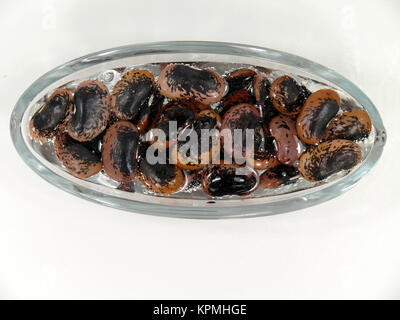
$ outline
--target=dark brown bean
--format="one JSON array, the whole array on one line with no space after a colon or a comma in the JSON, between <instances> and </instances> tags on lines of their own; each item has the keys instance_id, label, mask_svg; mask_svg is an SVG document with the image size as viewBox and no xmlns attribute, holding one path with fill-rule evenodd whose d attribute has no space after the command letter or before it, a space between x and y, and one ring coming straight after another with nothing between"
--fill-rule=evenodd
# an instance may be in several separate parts
<instances>
[{"instance_id":1,"label":"dark brown bean","mask_svg":"<svg viewBox=\"0 0 400 320\"><path fill-rule=\"evenodd\" d=\"M119 121L111 126L106 132L103 140L102 159L103 157L104 170L109 177L114 180L120 182L128 182L134 179L136 174L136 164L137 162L136 157L139 135L138 131L135 125L127 121Z\"/></svg>"},{"instance_id":2,"label":"dark brown bean","mask_svg":"<svg viewBox=\"0 0 400 320\"><path fill-rule=\"evenodd\" d=\"M172 152L176 159L177 166L186 170L198 170L202 168L207 164L211 163L215 159L216 159L220 152L220 136L218 128L221 121L219 115L210 109L199 112L197 119L191 127L186 128L179 134L178 141L174 146ZM193 149L193 139L197 139L197 149L191 150ZM192 148L187 147L192 145ZM202 144L204 145L202 150Z\"/></svg>"},{"instance_id":3,"label":"dark brown bean","mask_svg":"<svg viewBox=\"0 0 400 320\"><path fill-rule=\"evenodd\" d=\"M154 130L149 132L148 133L148 139L152 144L159 149L163 149L168 148L175 143L179 132L184 128L192 125L197 117L197 104L189 100L180 100L178 101L171 101L162 108L156 118L155 124L152 127L152 129L157 129L162 131L165 136L165 141L160 140L159 137L154 134Z\"/></svg>"},{"instance_id":4,"label":"dark brown bean","mask_svg":"<svg viewBox=\"0 0 400 320\"><path fill-rule=\"evenodd\" d=\"M275 116L279 114L279 113L272 103L269 95L270 93L270 89L271 85L265 73L260 73L255 76L253 83L253 93L255 100L257 104L260 109L262 118L265 123L269 123L271 119Z\"/></svg>"},{"instance_id":5,"label":"dark brown bean","mask_svg":"<svg viewBox=\"0 0 400 320\"><path fill-rule=\"evenodd\" d=\"M229 94L241 89L249 89L249 88L256 73L254 70L246 68L241 68L230 73L226 78L228 85L229 92L227 93Z\"/></svg>"},{"instance_id":6,"label":"dark brown bean","mask_svg":"<svg viewBox=\"0 0 400 320\"><path fill-rule=\"evenodd\" d=\"M67 127L69 135L77 141L88 141L94 138L103 132L107 125L111 114L110 101L110 95L105 85L98 81L94 80L87 80L79 84L75 90L74 99L76 110L72 118Z\"/></svg>"},{"instance_id":7,"label":"dark brown bean","mask_svg":"<svg viewBox=\"0 0 400 320\"><path fill-rule=\"evenodd\" d=\"M73 109L73 100L71 91L66 89L57 89L46 102L33 116L29 125L31 136L35 139L43 142L54 137L58 129L63 130L67 119Z\"/></svg>"},{"instance_id":8,"label":"dark brown bean","mask_svg":"<svg viewBox=\"0 0 400 320\"><path fill-rule=\"evenodd\" d=\"M336 92L330 89L322 89L311 94L307 100L297 119L296 125L299 138L304 142L308 144L317 144L321 139L326 129L327 124L335 117L340 108L340 97Z\"/></svg>"},{"instance_id":9,"label":"dark brown bean","mask_svg":"<svg viewBox=\"0 0 400 320\"><path fill-rule=\"evenodd\" d=\"M197 112L199 112L203 110L210 109L210 105L202 104L204 103L194 102Z\"/></svg>"},{"instance_id":10,"label":"dark brown bean","mask_svg":"<svg viewBox=\"0 0 400 320\"><path fill-rule=\"evenodd\" d=\"M242 158L240 157L246 158L253 147L254 144L252 144L248 141L246 142L246 129L255 130L259 124L261 120L259 110L255 106L248 104L239 104L229 109L225 114L222 120L221 130L228 130L231 134L232 141L228 141L223 132L221 138L225 152L235 157ZM242 133L242 141L235 141L235 129ZM245 145L249 144L248 146Z\"/></svg>"},{"instance_id":11,"label":"dark brown bean","mask_svg":"<svg viewBox=\"0 0 400 320\"><path fill-rule=\"evenodd\" d=\"M297 115L300 111L306 99L306 94L307 90L299 84L291 77L286 75L278 78L271 84L270 91L270 98L274 106L280 113L291 116Z\"/></svg>"},{"instance_id":12,"label":"dark brown bean","mask_svg":"<svg viewBox=\"0 0 400 320\"><path fill-rule=\"evenodd\" d=\"M266 171L263 172L260 177L260 187L266 189L275 189L283 184L287 184L290 180L292 178L299 174L295 167L282 164L275 158L270 158L270 160Z\"/></svg>"},{"instance_id":13,"label":"dark brown bean","mask_svg":"<svg viewBox=\"0 0 400 320\"><path fill-rule=\"evenodd\" d=\"M119 119L126 120L131 120L141 111L141 109L147 107L148 101L154 90L155 82L153 75L148 70L130 70L122 76L122 77L113 88L111 104L114 112Z\"/></svg>"},{"instance_id":14,"label":"dark brown bean","mask_svg":"<svg viewBox=\"0 0 400 320\"><path fill-rule=\"evenodd\" d=\"M271 135L275 140L277 151L277 158L282 164L293 165L297 161L304 150L304 146L300 140L297 136L296 131L296 127L295 123L292 119L287 116L282 115L278 115L271 120L269 127Z\"/></svg>"},{"instance_id":15,"label":"dark brown bean","mask_svg":"<svg viewBox=\"0 0 400 320\"><path fill-rule=\"evenodd\" d=\"M265 105L266 101L269 97L270 89L271 85L268 79L266 74L262 73L258 73L254 78L253 83L253 93L257 104L261 105Z\"/></svg>"},{"instance_id":16,"label":"dark brown bean","mask_svg":"<svg viewBox=\"0 0 400 320\"><path fill-rule=\"evenodd\" d=\"M222 118L223 117L227 110L236 105L244 103L252 104L254 103L253 98L250 92L244 89L243 89L236 91L229 95L225 97L222 103L218 105L216 110L219 114Z\"/></svg>"},{"instance_id":17,"label":"dark brown bean","mask_svg":"<svg viewBox=\"0 0 400 320\"><path fill-rule=\"evenodd\" d=\"M274 143L275 145L274 138L270 134L268 130L264 126L260 124L255 130L254 145L254 155L249 154L246 159L247 165L257 170L265 170L268 166L270 158L276 154Z\"/></svg>"},{"instance_id":18,"label":"dark brown bean","mask_svg":"<svg viewBox=\"0 0 400 320\"><path fill-rule=\"evenodd\" d=\"M372 123L370 118L366 112L362 110L351 110L343 113L339 115L330 122L327 127L324 134L323 140L344 139L353 140L353 141L362 139L368 137L372 129Z\"/></svg>"},{"instance_id":19,"label":"dark brown bean","mask_svg":"<svg viewBox=\"0 0 400 320\"><path fill-rule=\"evenodd\" d=\"M162 108L158 117L160 122L160 120L177 121L177 128L181 128L186 126L192 124L197 117L197 104L192 101L188 100L180 100L178 101L171 101Z\"/></svg>"},{"instance_id":20,"label":"dark brown bean","mask_svg":"<svg viewBox=\"0 0 400 320\"><path fill-rule=\"evenodd\" d=\"M154 147L160 150L164 150L169 148L175 144L178 136L178 130L172 126L170 127L170 120L163 120L155 124L153 128L147 132L146 136L146 140L150 142Z\"/></svg>"},{"instance_id":21,"label":"dark brown bean","mask_svg":"<svg viewBox=\"0 0 400 320\"><path fill-rule=\"evenodd\" d=\"M306 152L300 157L299 166L299 171L306 180L313 181L318 181L323 180L332 175L343 170L347 170L357 165L361 161L362 155L361 149L356 143L349 140L339 139L327 141L320 144L316 147Z\"/></svg>"},{"instance_id":22,"label":"dark brown bean","mask_svg":"<svg viewBox=\"0 0 400 320\"><path fill-rule=\"evenodd\" d=\"M181 169L172 164L162 164L158 163L154 164L150 164L145 157L141 157L139 163L137 178L143 185L146 189L159 194L169 194L174 193L178 191L185 185L186 181L186 177Z\"/></svg>"},{"instance_id":23,"label":"dark brown bean","mask_svg":"<svg viewBox=\"0 0 400 320\"><path fill-rule=\"evenodd\" d=\"M93 175L98 173L102 167L102 163L100 158L96 154L92 152L83 144L75 141L71 138L64 132L57 134L54 144L55 152L57 156L62 163L69 172L76 177L81 178L87 178Z\"/></svg>"},{"instance_id":24,"label":"dark brown bean","mask_svg":"<svg viewBox=\"0 0 400 320\"><path fill-rule=\"evenodd\" d=\"M140 134L144 134L151 125L162 107L165 99L165 97L157 93L156 93L152 96L151 100L148 105L143 106L143 108L141 109L137 119L134 121L136 124L138 128Z\"/></svg>"},{"instance_id":25,"label":"dark brown bean","mask_svg":"<svg viewBox=\"0 0 400 320\"><path fill-rule=\"evenodd\" d=\"M225 93L226 87L225 80L214 71L210 69L204 70L182 64L171 64L162 69L157 82L161 94L171 99L191 99L204 104L211 104L220 101Z\"/></svg>"},{"instance_id":26,"label":"dark brown bean","mask_svg":"<svg viewBox=\"0 0 400 320\"><path fill-rule=\"evenodd\" d=\"M211 109L204 109L198 113L196 121L194 126L198 128L198 130L205 129L214 129L219 127L221 123L221 118L216 112Z\"/></svg>"},{"instance_id":27,"label":"dark brown bean","mask_svg":"<svg viewBox=\"0 0 400 320\"><path fill-rule=\"evenodd\" d=\"M258 176L255 171L247 167L239 167L234 164L226 164L222 165L210 165L205 168L202 174L202 184L204 192L213 197L220 197L228 195L235 195L244 196L253 192L258 186ZM236 169L241 170L241 172L236 171Z\"/></svg>"}]
</instances>

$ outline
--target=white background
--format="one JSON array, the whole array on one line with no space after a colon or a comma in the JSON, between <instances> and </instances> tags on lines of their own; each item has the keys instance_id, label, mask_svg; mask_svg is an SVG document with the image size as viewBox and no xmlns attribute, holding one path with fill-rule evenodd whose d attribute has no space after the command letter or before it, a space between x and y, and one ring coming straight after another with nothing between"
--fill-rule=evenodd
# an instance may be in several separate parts
<instances>
[{"instance_id":1,"label":"white background","mask_svg":"<svg viewBox=\"0 0 400 320\"><path fill-rule=\"evenodd\" d=\"M183 1L110 1L2 1L0 5L0 91L1 95L0 118L0 169L0 298L249 298L400 298L400 201L399 197L400 77L400 1L394 1ZM94 204L66 193L44 181L25 165L14 149L9 134L9 118L14 104L25 89L42 74L63 63L91 52L127 44L162 40L211 40L245 43L278 49L305 57L335 70L356 83L378 107L388 132L388 141L380 162L354 189L335 199L314 207L293 213L252 219L205 221L163 218L124 212Z\"/></svg>"}]
</instances>

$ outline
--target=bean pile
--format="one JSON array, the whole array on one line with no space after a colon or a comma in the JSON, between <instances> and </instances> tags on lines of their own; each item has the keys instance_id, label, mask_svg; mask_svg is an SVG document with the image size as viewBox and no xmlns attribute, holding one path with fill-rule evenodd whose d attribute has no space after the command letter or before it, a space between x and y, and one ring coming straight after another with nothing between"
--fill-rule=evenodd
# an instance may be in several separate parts
<instances>
[{"instance_id":1,"label":"bean pile","mask_svg":"<svg viewBox=\"0 0 400 320\"><path fill-rule=\"evenodd\" d=\"M159 64L160 74L156 78L147 70L132 70L125 72L110 92L102 82L97 80L87 80L80 83L74 90L56 89L40 109L32 117L29 124L31 137L40 142L53 141L55 153L62 164L73 176L85 179L101 172L120 184L117 189L135 193L133 180L139 181L143 187L154 193L165 195L185 190L196 183L200 185L207 197L219 197L229 195L248 195L258 188L273 189L292 183L301 177L312 182L321 181L338 172L351 169L362 160L362 151L357 143L370 135L372 124L368 114L362 110L342 111L340 95L332 89L323 89L312 92L289 75L280 76L271 82L266 70L243 68L221 75L211 68L206 69L186 63ZM158 153L164 152L167 158L165 163L154 163L148 159L147 154L150 146ZM192 133L196 133L195 148L198 152L194 154L184 147ZM245 135L235 136L234 131L251 129L253 133L250 146ZM164 133L167 141L160 141L154 133L156 128ZM211 130L212 134L204 137L204 129ZM208 149L200 148L205 138ZM170 125L172 121L177 124L172 130ZM222 133L231 132L231 137ZM234 159L232 164L226 159Z\"/></svg>"}]
</instances>

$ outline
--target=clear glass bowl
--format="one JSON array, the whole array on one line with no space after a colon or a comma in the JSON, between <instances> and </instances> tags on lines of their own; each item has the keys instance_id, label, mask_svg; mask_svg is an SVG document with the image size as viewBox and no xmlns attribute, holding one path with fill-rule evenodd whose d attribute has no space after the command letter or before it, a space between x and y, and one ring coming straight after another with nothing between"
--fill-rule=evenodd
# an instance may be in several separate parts
<instances>
[{"instance_id":1,"label":"clear glass bowl","mask_svg":"<svg viewBox=\"0 0 400 320\"><path fill-rule=\"evenodd\" d=\"M351 82L335 72L325 67L297 56L275 50L238 44L211 42L161 42L133 45L110 49L85 56L62 65L45 74L31 85L19 99L12 113L10 124L11 135L16 149L25 162L41 177L58 187L80 197L111 207L140 213L187 218L214 218L247 217L281 213L305 208L333 198L348 190L370 170L380 157L385 143L386 133L378 111L366 95ZM304 181L294 188L243 198L235 197L214 200L189 194L169 197L156 196L143 192L130 193L118 190L113 182L100 175L95 178L84 180L74 177L62 168L55 157L51 144L37 144L29 136L28 124L29 120L48 94L60 86L66 87L75 85L83 79L96 78L102 80L111 88L119 76L115 70L121 67L129 67L164 62L188 62L232 64L238 66L249 65L268 68L286 74L290 74L304 80L312 79L314 84L328 85L355 102L368 112L373 124L373 132L363 148L363 159L360 165L349 172L341 173L323 183L309 185Z\"/></svg>"}]
</instances>

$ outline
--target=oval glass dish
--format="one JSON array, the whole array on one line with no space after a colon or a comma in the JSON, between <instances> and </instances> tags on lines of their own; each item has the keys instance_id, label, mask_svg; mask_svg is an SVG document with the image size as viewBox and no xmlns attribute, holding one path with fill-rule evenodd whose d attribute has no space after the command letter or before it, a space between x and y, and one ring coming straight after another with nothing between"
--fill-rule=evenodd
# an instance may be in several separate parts
<instances>
[{"instance_id":1,"label":"oval glass dish","mask_svg":"<svg viewBox=\"0 0 400 320\"><path fill-rule=\"evenodd\" d=\"M269 49L238 44L211 42L161 42L133 45L110 49L88 55L64 64L45 74L31 85L22 95L13 110L10 123L11 137L18 152L22 158L36 173L49 182L62 189L80 197L104 205L133 212L165 216L188 218L220 218L257 216L287 212L315 205L333 198L348 190L368 172L379 159L385 143L386 133L378 111L366 95L355 85L335 72L318 64L290 54ZM211 198L200 192L180 192L165 196L158 195L147 192L135 181L135 192L126 192L117 188L118 184L101 172L87 179L81 179L73 176L63 167L54 152L53 142L39 142L32 139L29 133L29 122L35 112L39 109L55 89L62 88L75 89L80 82L87 79L98 80L105 84L110 92L117 81L121 78L122 71L136 68L148 69L156 78L160 72L159 64L171 62L178 63L194 63L203 67L212 68L222 75L234 69L250 66L269 71L273 76L290 75L313 91L328 87L338 92L342 100L342 106L351 105L349 109L361 109L367 112L372 122L372 131L368 138L359 143L362 151L362 160L358 165L350 170L339 172L321 182L310 182L300 177L294 184L285 185L273 190L257 190L250 195L243 197L238 196Z\"/></svg>"}]
</instances>

